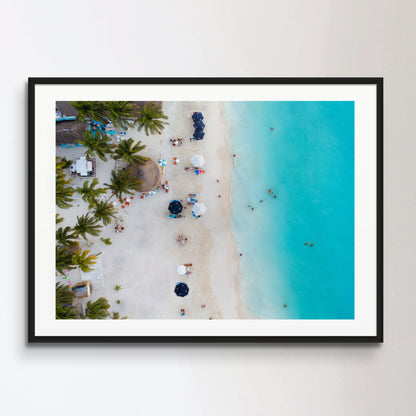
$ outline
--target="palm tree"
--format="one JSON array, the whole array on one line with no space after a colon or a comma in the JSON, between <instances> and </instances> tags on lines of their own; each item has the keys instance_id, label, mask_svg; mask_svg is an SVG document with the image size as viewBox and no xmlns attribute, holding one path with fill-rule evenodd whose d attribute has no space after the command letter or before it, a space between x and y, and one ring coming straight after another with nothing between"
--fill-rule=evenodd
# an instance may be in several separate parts
<instances>
[{"instance_id":1,"label":"palm tree","mask_svg":"<svg viewBox=\"0 0 416 416\"><path fill-rule=\"evenodd\" d=\"M57 174L56 177L56 205L60 208L68 208L73 207L71 203L73 200L72 196L76 190L72 186L68 186L72 180L65 180L64 176Z\"/></svg>"},{"instance_id":2,"label":"palm tree","mask_svg":"<svg viewBox=\"0 0 416 416\"><path fill-rule=\"evenodd\" d=\"M99 201L101 202L97 202L94 208L93 213L94 217L98 220L102 221L103 225L107 225L111 223L113 218L115 218L116 211L108 201Z\"/></svg>"},{"instance_id":3,"label":"palm tree","mask_svg":"<svg viewBox=\"0 0 416 416\"><path fill-rule=\"evenodd\" d=\"M124 194L129 194L131 195L135 193L131 191L139 191L140 187L141 181L134 177L129 175L131 174L130 170L120 170L117 172L113 169L111 179L111 184L104 184L110 189L111 189L119 200L122 200Z\"/></svg>"},{"instance_id":4,"label":"palm tree","mask_svg":"<svg viewBox=\"0 0 416 416\"><path fill-rule=\"evenodd\" d=\"M62 248L57 246L56 249L56 271L65 276L65 270L70 270L75 268L72 261L72 254L66 247L62 247Z\"/></svg>"},{"instance_id":5,"label":"palm tree","mask_svg":"<svg viewBox=\"0 0 416 416\"><path fill-rule=\"evenodd\" d=\"M133 119L136 117L137 111L133 103L128 101L110 101L105 103L108 119L113 123L115 127L119 126L125 129L134 123Z\"/></svg>"},{"instance_id":6,"label":"palm tree","mask_svg":"<svg viewBox=\"0 0 416 416\"><path fill-rule=\"evenodd\" d=\"M56 173L62 176L65 176L65 169L69 168L73 162L71 160L67 160L64 156L64 158L56 157Z\"/></svg>"},{"instance_id":7,"label":"palm tree","mask_svg":"<svg viewBox=\"0 0 416 416\"><path fill-rule=\"evenodd\" d=\"M78 112L76 119L78 121L84 122L88 119L98 121L102 121L106 119L106 115L107 113L106 108L104 102L96 101L75 101L70 103Z\"/></svg>"},{"instance_id":8,"label":"palm tree","mask_svg":"<svg viewBox=\"0 0 416 416\"><path fill-rule=\"evenodd\" d=\"M86 316L90 319L104 319L108 317L109 315L108 309L110 308L110 304L109 304L107 299L106 299L102 297L95 301L96 302L88 301L87 304L87 311Z\"/></svg>"},{"instance_id":9,"label":"palm tree","mask_svg":"<svg viewBox=\"0 0 416 416\"><path fill-rule=\"evenodd\" d=\"M150 159L136 154L141 151L147 147L145 145L141 145L141 140L134 145L134 140L131 138L127 140L124 140L119 144L115 150L113 158L117 160L122 158L128 163L134 165L140 164L144 164Z\"/></svg>"},{"instance_id":10,"label":"palm tree","mask_svg":"<svg viewBox=\"0 0 416 416\"><path fill-rule=\"evenodd\" d=\"M81 196L84 201L89 203L89 209L91 209L93 205L97 204L97 199L101 194L105 194L108 190L105 188L99 188L95 189L95 187L99 182L97 178L94 178L91 183L91 185L89 185L89 181L87 180L84 182L82 187L77 187L76 190Z\"/></svg>"},{"instance_id":11,"label":"palm tree","mask_svg":"<svg viewBox=\"0 0 416 416\"><path fill-rule=\"evenodd\" d=\"M72 304L74 298L74 294L70 288L60 283L56 283L56 303L65 305Z\"/></svg>"},{"instance_id":12,"label":"palm tree","mask_svg":"<svg viewBox=\"0 0 416 416\"><path fill-rule=\"evenodd\" d=\"M118 292L122 289L122 286L120 285L115 285L114 290Z\"/></svg>"},{"instance_id":13,"label":"palm tree","mask_svg":"<svg viewBox=\"0 0 416 416\"><path fill-rule=\"evenodd\" d=\"M101 253L96 254L98 255L88 254L91 252L88 250L81 251L81 250L72 255L72 261L74 265L78 266L81 271L86 272L93 270L92 266L95 264L98 257Z\"/></svg>"},{"instance_id":14,"label":"palm tree","mask_svg":"<svg viewBox=\"0 0 416 416\"><path fill-rule=\"evenodd\" d=\"M77 243L78 242L74 241L77 237L76 233L71 233L72 229L68 226L64 228L61 227L56 230L56 241L62 245L66 247L70 247L76 245Z\"/></svg>"},{"instance_id":15,"label":"palm tree","mask_svg":"<svg viewBox=\"0 0 416 416\"><path fill-rule=\"evenodd\" d=\"M160 105L155 107L153 102L149 105L144 105L137 120L139 124L138 130L140 131L144 126L147 137L150 131L151 135L156 133L160 134L164 128L164 124L170 124L161 119L169 119L163 112Z\"/></svg>"},{"instance_id":16,"label":"palm tree","mask_svg":"<svg viewBox=\"0 0 416 416\"><path fill-rule=\"evenodd\" d=\"M77 314L75 309L71 306L65 306L57 304L56 305L56 319L75 319Z\"/></svg>"},{"instance_id":17,"label":"palm tree","mask_svg":"<svg viewBox=\"0 0 416 416\"><path fill-rule=\"evenodd\" d=\"M100 234L100 230L102 226L97 224L98 220L94 217L90 217L88 213L80 217L77 216L77 222L73 229L77 235L81 235L86 241L87 239L86 234L89 234L93 236L97 236Z\"/></svg>"},{"instance_id":18,"label":"palm tree","mask_svg":"<svg viewBox=\"0 0 416 416\"><path fill-rule=\"evenodd\" d=\"M102 135L101 131L96 131L94 137L91 131L85 131L83 136L83 140L78 140L78 144L79 143L83 145L87 148L85 155L89 157L96 155L103 161L107 161L106 154L112 154L112 142L110 138L106 135Z\"/></svg>"},{"instance_id":19,"label":"palm tree","mask_svg":"<svg viewBox=\"0 0 416 416\"><path fill-rule=\"evenodd\" d=\"M61 215L58 214L56 214L56 224L57 224L63 221L65 219L59 216Z\"/></svg>"}]
</instances>

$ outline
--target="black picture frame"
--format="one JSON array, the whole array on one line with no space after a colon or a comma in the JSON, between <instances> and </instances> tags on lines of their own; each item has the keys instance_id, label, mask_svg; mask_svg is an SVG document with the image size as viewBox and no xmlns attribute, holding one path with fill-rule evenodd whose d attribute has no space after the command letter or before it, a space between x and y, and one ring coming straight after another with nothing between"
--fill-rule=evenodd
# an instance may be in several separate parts
<instances>
[{"instance_id":1,"label":"black picture frame","mask_svg":"<svg viewBox=\"0 0 416 416\"><path fill-rule=\"evenodd\" d=\"M28 176L28 307L28 343L153 343L157 342L170 343L383 343L383 337L383 78L374 77L370 78L361 78L28 78L28 111L29 115L28 130L28 147L29 151ZM376 314L377 318L376 329L376 335L362 336L42 336L36 335L35 320L35 232L35 196L36 192L35 181L35 87L44 84L51 85L58 84L89 85L100 84L220 84L258 84L319 85L372 85L376 87L377 147L376 161L377 165L377 267Z\"/></svg>"}]
</instances>

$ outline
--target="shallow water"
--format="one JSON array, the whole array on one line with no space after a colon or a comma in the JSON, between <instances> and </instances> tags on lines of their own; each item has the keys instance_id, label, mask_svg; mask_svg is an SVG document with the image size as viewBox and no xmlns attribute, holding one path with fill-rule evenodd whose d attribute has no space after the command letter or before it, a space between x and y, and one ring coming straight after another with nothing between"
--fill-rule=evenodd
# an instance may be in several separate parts
<instances>
[{"instance_id":1,"label":"shallow water","mask_svg":"<svg viewBox=\"0 0 416 416\"><path fill-rule=\"evenodd\" d=\"M223 105L229 132L229 149L234 161L232 176L232 218L234 232L238 247L242 253L240 269L243 301L252 313L260 318L303 319L354 319L354 102L228 102ZM305 242L312 242L313 246L305 246ZM273 196L268 193L268 189L273 190Z\"/></svg>"}]
</instances>

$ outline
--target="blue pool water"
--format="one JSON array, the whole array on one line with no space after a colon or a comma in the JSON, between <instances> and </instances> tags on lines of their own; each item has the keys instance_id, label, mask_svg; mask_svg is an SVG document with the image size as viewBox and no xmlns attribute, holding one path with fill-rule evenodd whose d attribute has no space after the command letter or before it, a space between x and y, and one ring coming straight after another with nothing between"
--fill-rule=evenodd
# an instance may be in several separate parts
<instances>
[{"instance_id":1,"label":"blue pool water","mask_svg":"<svg viewBox=\"0 0 416 416\"><path fill-rule=\"evenodd\" d=\"M232 206L233 228L238 247L244 255L240 258L241 288L243 301L252 314L260 318L291 319L354 319L354 102L227 102L222 104L229 131L229 149L234 165L232 176ZM305 246L305 242L312 242L314 247ZM267 192L273 190L276 199Z\"/></svg>"}]
</instances>

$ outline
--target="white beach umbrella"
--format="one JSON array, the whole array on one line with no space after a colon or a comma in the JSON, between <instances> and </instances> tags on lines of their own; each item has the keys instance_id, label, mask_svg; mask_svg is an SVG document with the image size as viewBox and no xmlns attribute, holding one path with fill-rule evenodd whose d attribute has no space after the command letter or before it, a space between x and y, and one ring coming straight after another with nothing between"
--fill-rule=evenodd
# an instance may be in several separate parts
<instances>
[{"instance_id":1,"label":"white beach umbrella","mask_svg":"<svg viewBox=\"0 0 416 416\"><path fill-rule=\"evenodd\" d=\"M205 160L203 156L198 154L194 154L191 159L191 163L192 163L194 167L200 168L205 164Z\"/></svg>"},{"instance_id":2,"label":"white beach umbrella","mask_svg":"<svg viewBox=\"0 0 416 416\"><path fill-rule=\"evenodd\" d=\"M186 275L186 267L183 265L179 265L181 266L178 266L177 270L178 274L184 275L185 273Z\"/></svg>"},{"instance_id":3,"label":"white beach umbrella","mask_svg":"<svg viewBox=\"0 0 416 416\"><path fill-rule=\"evenodd\" d=\"M207 210L206 206L202 203L196 203L193 207L192 212L195 216L199 216L204 215Z\"/></svg>"}]
</instances>

